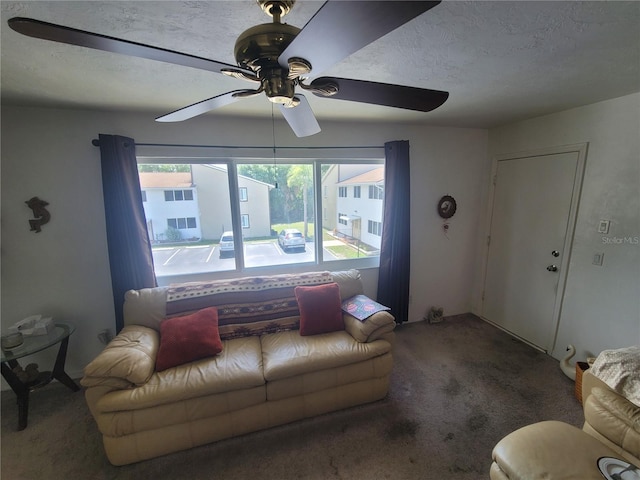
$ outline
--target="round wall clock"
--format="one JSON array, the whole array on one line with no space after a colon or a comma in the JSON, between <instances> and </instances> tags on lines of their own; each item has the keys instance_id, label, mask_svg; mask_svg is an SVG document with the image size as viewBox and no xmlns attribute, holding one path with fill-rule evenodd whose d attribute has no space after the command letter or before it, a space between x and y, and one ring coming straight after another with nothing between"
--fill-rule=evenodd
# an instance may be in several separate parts
<instances>
[{"instance_id":1,"label":"round wall clock","mask_svg":"<svg viewBox=\"0 0 640 480\"><path fill-rule=\"evenodd\" d=\"M455 200L452 196L446 195L439 200L437 207L438 214L443 218L447 219L452 217L455 213L457 208L457 204Z\"/></svg>"}]
</instances>

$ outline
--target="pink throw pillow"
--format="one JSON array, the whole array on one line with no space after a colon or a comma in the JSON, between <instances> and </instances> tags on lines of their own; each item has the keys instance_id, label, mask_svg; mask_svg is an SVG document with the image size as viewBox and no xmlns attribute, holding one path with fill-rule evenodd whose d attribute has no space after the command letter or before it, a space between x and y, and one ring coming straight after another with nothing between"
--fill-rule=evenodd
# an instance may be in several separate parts
<instances>
[{"instance_id":1,"label":"pink throw pillow","mask_svg":"<svg viewBox=\"0 0 640 480\"><path fill-rule=\"evenodd\" d=\"M160 343L156 361L156 370L160 371L200 359L219 354L223 349L218 328L218 313L216 307L209 307L189 315L167 319L160 323Z\"/></svg>"},{"instance_id":2,"label":"pink throw pillow","mask_svg":"<svg viewBox=\"0 0 640 480\"><path fill-rule=\"evenodd\" d=\"M300 328L299 332L301 336L313 335L330 332L344 330L344 322L341 309L341 300L339 287L337 283L331 283L315 286L295 286L295 293L300 313Z\"/></svg>"}]
</instances>

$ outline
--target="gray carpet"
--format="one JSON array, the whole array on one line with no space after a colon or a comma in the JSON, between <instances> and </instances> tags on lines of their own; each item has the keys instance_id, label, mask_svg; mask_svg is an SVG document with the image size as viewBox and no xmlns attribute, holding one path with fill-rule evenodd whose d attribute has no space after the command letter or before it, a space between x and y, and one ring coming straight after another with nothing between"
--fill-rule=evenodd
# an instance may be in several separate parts
<instances>
[{"instance_id":1,"label":"gray carpet","mask_svg":"<svg viewBox=\"0 0 640 480\"><path fill-rule=\"evenodd\" d=\"M382 401L263 431L124 467L112 467L103 454L100 436L86 406L82 392L73 393L61 384L52 384L32 394L28 428L21 432L15 431L17 411L13 392L1 392L1 471L3 480L110 479L308 479L487 479L493 446L502 437L519 426L554 418L580 427L583 419L580 405L573 395L574 383L563 375L556 360L529 347L472 315L459 315L439 324L413 323L398 328L394 370L389 395Z\"/></svg>"}]
</instances>

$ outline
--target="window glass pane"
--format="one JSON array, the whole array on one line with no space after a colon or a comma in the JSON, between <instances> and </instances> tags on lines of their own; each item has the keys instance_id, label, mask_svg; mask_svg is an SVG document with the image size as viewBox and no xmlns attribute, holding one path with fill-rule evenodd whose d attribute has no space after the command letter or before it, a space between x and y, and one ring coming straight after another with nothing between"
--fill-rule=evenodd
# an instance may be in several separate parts
<instances>
[{"instance_id":1,"label":"window glass pane","mask_svg":"<svg viewBox=\"0 0 640 480\"><path fill-rule=\"evenodd\" d=\"M327 265L327 269L354 268L377 265L381 238L384 189L384 164L380 161L324 161L268 160L246 164L240 160L235 166L230 158L229 163L203 164L139 164L141 189L147 194L143 204L152 245L156 276L164 277L236 270L236 255L243 263L245 269L295 264L348 261L345 266ZM242 238L233 238L234 222L242 233ZM320 173L320 185L314 186L314 169ZM228 171L237 171L237 177L230 180ZM322 218L317 220L316 207L321 208ZM237 190L230 196L229 181ZM187 190L183 185L195 185Z\"/></svg>"},{"instance_id":2,"label":"window glass pane","mask_svg":"<svg viewBox=\"0 0 640 480\"><path fill-rule=\"evenodd\" d=\"M338 164L323 165L322 188L328 192L327 197L322 199L322 204L327 213L323 225L323 261L379 256L382 224L383 203L369 196L363 197L359 194L363 187L373 195L384 186L384 164L372 163L351 164L342 163ZM353 187L353 198L343 194L349 187Z\"/></svg>"},{"instance_id":3,"label":"window glass pane","mask_svg":"<svg viewBox=\"0 0 640 480\"><path fill-rule=\"evenodd\" d=\"M245 266L249 268L253 267L315 262L314 234L315 218L315 207L312 164L283 164L279 162L274 166L272 162L263 164L238 165L238 181L240 188L246 187L248 201L241 205L242 216L247 215L247 227L243 232L245 236Z\"/></svg>"},{"instance_id":4,"label":"window glass pane","mask_svg":"<svg viewBox=\"0 0 640 480\"><path fill-rule=\"evenodd\" d=\"M236 270L234 250L236 245L231 234L230 241L221 242L222 234L233 230L227 165L223 163L206 165L194 164L169 165L165 164L139 164L139 172L141 187L147 189L147 201L143 204L152 247L156 277L196 273ZM185 190L177 188L186 183L197 185L192 190ZM178 196L191 201L173 202L174 192L179 192Z\"/></svg>"}]
</instances>

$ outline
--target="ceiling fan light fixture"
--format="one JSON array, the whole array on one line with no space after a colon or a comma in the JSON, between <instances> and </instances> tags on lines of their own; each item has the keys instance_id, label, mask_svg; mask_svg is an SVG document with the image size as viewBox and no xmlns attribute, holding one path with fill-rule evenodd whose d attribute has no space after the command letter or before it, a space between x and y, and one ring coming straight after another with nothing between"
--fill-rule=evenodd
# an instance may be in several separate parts
<instances>
[{"instance_id":1,"label":"ceiling fan light fixture","mask_svg":"<svg viewBox=\"0 0 640 480\"><path fill-rule=\"evenodd\" d=\"M295 96L293 98L288 101L288 102L283 104L284 107L287 108L292 108L297 107L300 103L301 101L299 97Z\"/></svg>"},{"instance_id":2,"label":"ceiling fan light fixture","mask_svg":"<svg viewBox=\"0 0 640 480\"><path fill-rule=\"evenodd\" d=\"M295 0L256 0L259 5L264 12L269 16L277 19L276 21L280 21L280 18L288 14L295 3Z\"/></svg>"},{"instance_id":3,"label":"ceiling fan light fixture","mask_svg":"<svg viewBox=\"0 0 640 480\"><path fill-rule=\"evenodd\" d=\"M295 95L296 80L288 78L286 72L280 68L271 68L269 69L262 69L260 73L263 87L266 95L272 103L283 104L287 104L291 102Z\"/></svg>"}]
</instances>

